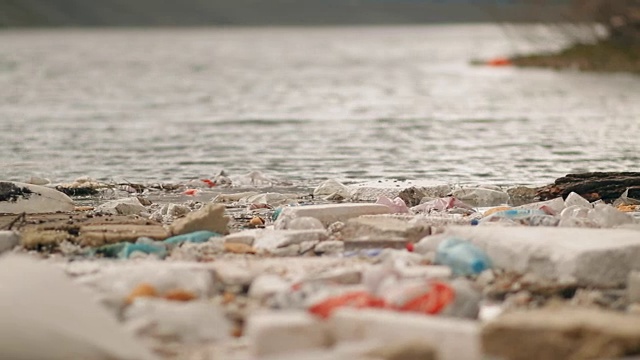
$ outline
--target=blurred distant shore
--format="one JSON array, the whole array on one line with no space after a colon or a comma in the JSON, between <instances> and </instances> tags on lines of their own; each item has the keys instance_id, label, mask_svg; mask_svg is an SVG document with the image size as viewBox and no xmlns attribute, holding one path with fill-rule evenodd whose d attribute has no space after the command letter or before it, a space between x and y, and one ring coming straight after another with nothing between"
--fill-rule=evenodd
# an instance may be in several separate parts
<instances>
[{"instance_id":1,"label":"blurred distant shore","mask_svg":"<svg viewBox=\"0 0 640 360\"><path fill-rule=\"evenodd\" d=\"M545 67L557 69L573 69L583 71L608 72L626 72L635 73L640 75L640 45L619 43L611 40L603 40L595 44L576 44L568 48L557 53L520 56L513 58L512 61L516 66L531 67Z\"/></svg>"}]
</instances>

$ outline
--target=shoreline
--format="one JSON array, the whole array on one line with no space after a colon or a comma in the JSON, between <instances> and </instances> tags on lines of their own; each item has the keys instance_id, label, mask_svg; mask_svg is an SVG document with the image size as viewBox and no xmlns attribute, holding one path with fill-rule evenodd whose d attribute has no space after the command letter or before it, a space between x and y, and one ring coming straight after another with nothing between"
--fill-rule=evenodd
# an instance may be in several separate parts
<instances>
[{"instance_id":1,"label":"shoreline","mask_svg":"<svg viewBox=\"0 0 640 360\"><path fill-rule=\"evenodd\" d=\"M610 40L603 40L593 44L576 44L559 52L553 53L545 53L512 57L510 60L515 66L524 67L552 68L557 70L570 69L593 72L608 73L625 72L640 75L640 45L627 45L618 44Z\"/></svg>"}]
</instances>

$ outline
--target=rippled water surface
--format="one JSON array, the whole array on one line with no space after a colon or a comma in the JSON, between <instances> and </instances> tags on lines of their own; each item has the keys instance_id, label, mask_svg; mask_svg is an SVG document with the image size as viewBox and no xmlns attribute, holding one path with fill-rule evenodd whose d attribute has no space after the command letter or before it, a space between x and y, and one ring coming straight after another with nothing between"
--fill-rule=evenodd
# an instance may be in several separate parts
<instances>
[{"instance_id":1,"label":"rippled water surface","mask_svg":"<svg viewBox=\"0 0 640 360\"><path fill-rule=\"evenodd\" d=\"M458 183L526 184L547 182L568 172L586 170L635 170L640 156L640 77L623 74L606 75L526 69L475 67L468 64L471 59L561 46L554 33L521 37L493 25L403 27L106 30L0 31L0 162L2 179L24 180L35 174L63 182L85 174L102 180L125 179L132 181L178 181L215 175L222 168L233 174L259 170L279 178L313 182L333 177L348 181L388 178L430 179Z\"/></svg>"}]
</instances>

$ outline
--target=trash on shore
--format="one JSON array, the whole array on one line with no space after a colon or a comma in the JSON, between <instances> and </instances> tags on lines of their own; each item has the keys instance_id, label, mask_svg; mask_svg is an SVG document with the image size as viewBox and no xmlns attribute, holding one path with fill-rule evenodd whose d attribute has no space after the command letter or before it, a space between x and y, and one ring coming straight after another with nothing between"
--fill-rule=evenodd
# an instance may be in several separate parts
<instances>
[{"instance_id":1,"label":"trash on shore","mask_svg":"<svg viewBox=\"0 0 640 360\"><path fill-rule=\"evenodd\" d=\"M623 312L640 313L636 262L640 261L639 202L633 185L604 201L572 191L551 199L531 197L536 189L504 189L488 186L456 187L434 184L425 187L410 182L345 185L331 179L306 193L300 189L271 189L284 183L257 172L233 178L223 173L208 182L200 179L163 190L155 196L151 187L137 187L104 197L89 206L69 200L67 210L52 213L0 214L0 252L37 254L41 262L65 271L68 276L64 281L91 291L93 304L138 337L131 349L140 346L153 350L158 358L174 358L213 347L241 359L273 358L295 350L300 359L318 355L327 358L360 358L381 350L365 344L374 342L395 352L412 351L412 339L429 345L420 354L437 354L438 359L481 359L486 354L526 360L533 356L512 353L512 343L531 326L560 334L574 330L572 321L543 324L531 318L558 304L592 319L584 323L598 334L633 343L635 335L628 337L599 325ZM578 359L585 344L579 341L559 345L549 344L546 337L520 339L529 346L555 348ZM620 353L607 353L605 348L593 350L595 355L634 355L634 346L622 347ZM195 196L182 194L187 189L197 189ZM40 286L27 277L24 286ZM604 313L585 309L598 306ZM83 184L97 185L88 179Z\"/></svg>"}]
</instances>

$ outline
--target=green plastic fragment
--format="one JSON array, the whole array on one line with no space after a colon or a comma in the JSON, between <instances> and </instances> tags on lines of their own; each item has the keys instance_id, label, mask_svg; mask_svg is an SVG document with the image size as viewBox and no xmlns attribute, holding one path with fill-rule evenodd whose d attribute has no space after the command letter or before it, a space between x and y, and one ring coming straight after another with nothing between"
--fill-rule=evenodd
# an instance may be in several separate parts
<instances>
[{"instance_id":1,"label":"green plastic fragment","mask_svg":"<svg viewBox=\"0 0 640 360\"><path fill-rule=\"evenodd\" d=\"M166 257L167 253L166 245L160 242L157 244L146 243L145 242L141 243L136 243L134 244L130 243L126 243L122 249L118 254L118 258L124 259L128 259L132 253L136 252L142 252L148 254L154 254L161 258Z\"/></svg>"},{"instance_id":2,"label":"green plastic fragment","mask_svg":"<svg viewBox=\"0 0 640 360\"><path fill-rule=\"evenodd\" d=\"M186 234L170 237L163 241L165 244L172 245L177 245L181 244L185 242L198 243L202 243L208 241L209 238L214 237L219 237L223 235L215 232L209 231L197 231Z\"/></svg>"}]
</instances>

